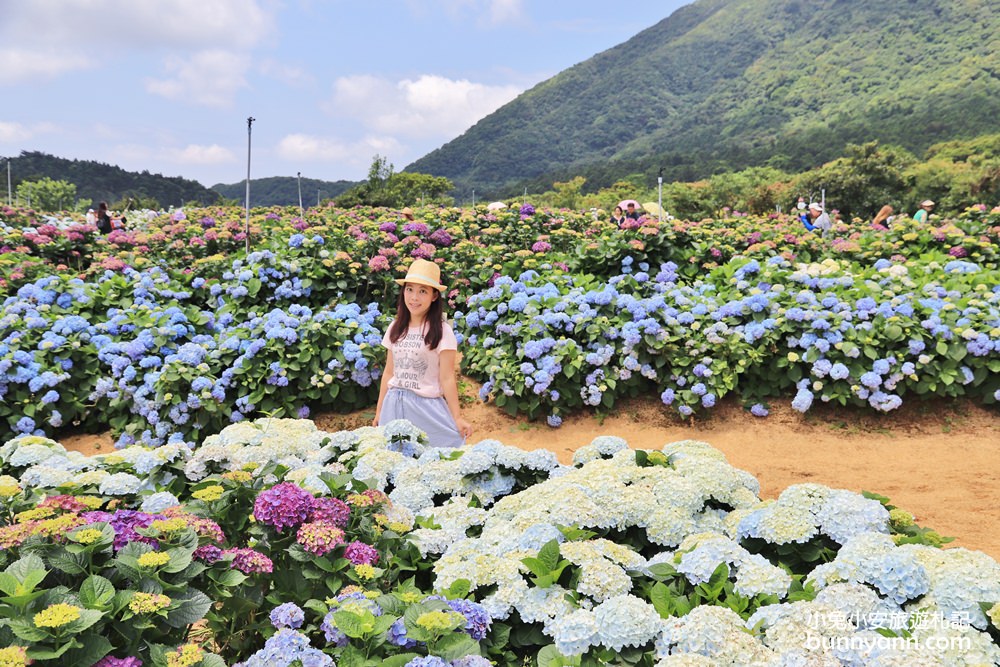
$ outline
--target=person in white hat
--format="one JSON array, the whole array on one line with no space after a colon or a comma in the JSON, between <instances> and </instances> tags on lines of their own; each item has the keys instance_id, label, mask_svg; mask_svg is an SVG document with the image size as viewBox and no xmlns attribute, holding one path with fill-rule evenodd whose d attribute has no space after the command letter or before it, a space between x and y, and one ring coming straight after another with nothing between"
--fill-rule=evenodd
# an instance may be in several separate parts
<instances>
[{"instance_id":1,"label":"person in white hat","mask_svg":"<svg viewBox=\"0 0 1000 667\"><path fill-rule=\"evenodd\" d=\"M936 204L931 200L928 199L921 202L920 207L913 216L913 219L918 222L923 223L927 222L929 216Z\"/></svg>"},{"instance_id":2,"label":"person in white hat","mask_svg":"<svg viewBox=\"0 0 1000 667\"><path fill-rule=\"evenodd\" d=\"M439 447L461 447L472 432L472 427L461 415L456 376L457 338L443 316L442 295L446 288L440 281L440 269L436 263L416 258L409 266L405 278L394 281L402 287L397 302L397 314L382 340L387 352L373 426L383 426L394 420L406 419L426 433L429 445Z\"/></svg>"},{"instance_id":3,"label":"person in white hat","mask_svg":"<svg viewBox=\"0 0 1000 667\"><path fill-rule=\"evenodd\" d=\"M824 210L822 205L816 202L809 204L808 211L800 216L800 220L808 231L817 231L824 235L831 228L832 224L828 215Z\"/></svg>"}]
</instances>

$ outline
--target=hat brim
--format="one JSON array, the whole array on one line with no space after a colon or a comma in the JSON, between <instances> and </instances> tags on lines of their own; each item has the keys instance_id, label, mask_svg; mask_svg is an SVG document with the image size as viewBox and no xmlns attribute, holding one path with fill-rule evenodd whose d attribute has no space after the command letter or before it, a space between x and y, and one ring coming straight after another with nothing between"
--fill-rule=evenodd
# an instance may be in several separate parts
<instances>
[{"instance_id":1,"label":"hat brim","mask_svg":"<svg viewBox=\"0 0 1000 667\"><path fill-rule=\"evenodd\" d=\"M433 288L443 293L446 289L446 287L435 283L427 279L417 276L410 277L399 279L395 279L395 281L398 285L403 286L407 283L419 284Z\"/></svg>"}]
</instances>

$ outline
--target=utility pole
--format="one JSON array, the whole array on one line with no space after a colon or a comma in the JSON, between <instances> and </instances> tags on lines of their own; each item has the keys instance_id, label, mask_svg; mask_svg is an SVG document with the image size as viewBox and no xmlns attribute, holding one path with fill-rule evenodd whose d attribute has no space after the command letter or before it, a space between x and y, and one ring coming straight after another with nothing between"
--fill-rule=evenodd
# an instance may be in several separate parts
<instances>
[{"instance_id":1,"label":"utility pole","mask_svg":"<svg viewBox=\"0 0 1000 667\"><path fill-rule=\"evenodd\" d=\"M12 206L12 194L11 187L12 189L11 168L11 161L8 157L7 164L7 176L8 202L8 206Z\"/></svg>"},{"instance_id":2,"label":"utility pole","mask_svg":"<svg viewBox=\"0 0 1000 667\"><path fill-rule=\"evenodd\" d=\"M245 228L245 250L247 255L249 254L250 242L250 179L251 157L251 141L252 123L256 120L252 117L247 117L248 139L248 156L245 205L246 209Z\"/></svg>"},{"instance_id":3,"label":"utility pole","mask_svg":"<svg viewBox=\"0 0 1000 667\"><path fill-rule=\"evenodd\" d=\"M663 172L663 167L660 167L658 174L658 201L659 217L659 221L661 224L663 219L662 200L662 194Z\"/></svg>"},{"instance_id":4,"label":"utility pole","mask_svg":"<svg viewBox=\"0 0 1000 667\"><path fill-rule=\"evenodd\" d=\"M304 210L302 201L301 180L301 172L297 172L298 190L298 196L300 211L300 216L304 216Z\"/></svg>"},{"instance_id":5,"label":"utility pole","mask_svg":"<svg viewBox=\"0 0 1000 667\"><path fill-rule=\"evenodd\" d=\"M475 208L475 191L473 188L472 193L472 208Z\"/></svg>"}]
</instances>

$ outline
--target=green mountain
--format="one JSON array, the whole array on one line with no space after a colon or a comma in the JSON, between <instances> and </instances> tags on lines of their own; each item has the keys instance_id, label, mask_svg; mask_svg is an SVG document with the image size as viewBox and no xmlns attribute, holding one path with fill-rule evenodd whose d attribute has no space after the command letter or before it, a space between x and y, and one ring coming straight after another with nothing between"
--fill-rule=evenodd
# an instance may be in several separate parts
<instances>
[{"instance_id":1,"label":"green mountain","mask_svg":"<svg viewBox=\"0 0 1000 667\"><path fill-rule=\"evenodd\" d=\"M252 206L297 206L299 202L298 178L293 177L270 177L250 180L250 198ZM347 180L329 181L301 178L302 205L306 207L314 205L319 201L336 197L358 184ZM246 196L246 181L238 183L213 185L212 189L228 199L237 200L243 206Z\"/></svg>"},{"instance_id":2,"label":"green mountain","mask_svg":"<svg viewBox=\"0 0 1000 667\"><path fill-rule=\"evenodd\" d=\"M194 181L178 177L167 177L157 174L130 172L116 166L89 160L71 160L57 157L40 152L24 151L17 157L10 158L12 178L12 190L16 192L18 184L46 177L76 184L78 200L106 201L110 204L129 198L141 200L144 205L156 204L163 207L180 206L190 202L202 204L212 204L220 199L219 194ZM6 196L6 178L2 178L2 189ZM1 162L6 163L6 158L0 158Z\"/></svg>"},{"instance_id":3,"label":"green mountain","mask_svg":"<svg viewBox=\"0 0 1000 667\"><path fill-rule=\"evenodd\" d=\"M724 171L765 164L789 170L810 169L842 154L846 144L877 140L919 153L934 143L995 132L1000 110L1000 5L994 0L697 0L622 44L597 55L537 85L470 128L467 132L405 168L452 179L460 193L475 188L480 197L508 195L527 185L534 192L575 174L585 175L589 191L636 173L650 183L662 167L667 181L692 180Z\"/></svg>"}]
</instances>

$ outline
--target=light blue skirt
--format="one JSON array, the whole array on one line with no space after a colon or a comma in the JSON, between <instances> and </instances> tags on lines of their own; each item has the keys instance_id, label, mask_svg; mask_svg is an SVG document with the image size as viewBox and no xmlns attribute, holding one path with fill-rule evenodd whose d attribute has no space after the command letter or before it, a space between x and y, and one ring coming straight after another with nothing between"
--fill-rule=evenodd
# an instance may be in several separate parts
<instances>
[{"instance_id":1,"label":"light blue skirt","mask_svg":"<svg viewBox=\"0 0 1000 667\"><path fill-rule=\"evenodd\" d=\"M443 397L432 398L422 397L409 390L398 388L390 388L385 397L379 419L379 426L383 426L396 419L404 419L409 421L428 435L428 446L456 448L464 446L465 440L458 431L457 426Z\"/></svg>"}]
</instances>

